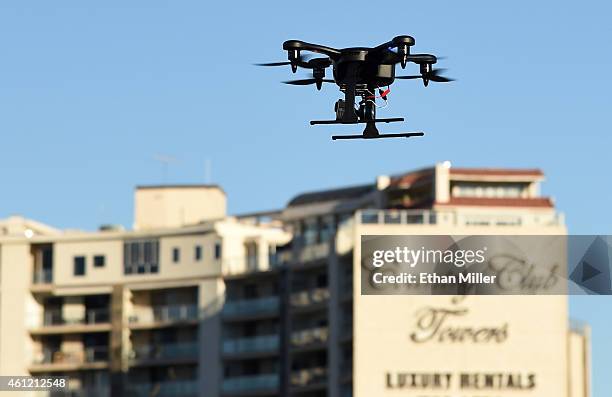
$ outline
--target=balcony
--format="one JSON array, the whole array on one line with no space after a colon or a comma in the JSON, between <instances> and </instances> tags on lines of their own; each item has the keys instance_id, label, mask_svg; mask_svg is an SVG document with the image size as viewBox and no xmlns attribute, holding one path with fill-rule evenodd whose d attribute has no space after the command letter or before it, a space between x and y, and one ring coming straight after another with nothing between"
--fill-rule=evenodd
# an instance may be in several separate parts
<instances>
[{"instance_id":1,"label":"balcony","mask_svg":"<svg viewBox=\"0 0 612 397\"><path fill-rule=\"evenodd\" d=\"M308 290L295 293L291 295L290 300L292 306L299 308L303 308L323 303L329 300L330 292L328 288L316 288Z\"/></svg>"},{"instance_id":2,"label":"balcony","mask_svg":"<svg viewBox=\"0 0 612 397\"><path fill-rule=\"evenodd\" d=\"M487 214L481 213L472 213L468 211L446 210L362 210L357 213L357 221L363 225L427 225L450 226L544 226L564 226L564 215L555 212L531 213L519 212L510 210Z\"/></svg>"},{"instance_id":3,"label":"balcony","mask_svg":"<svg viewBox=\"0 0 612 397\"><path fill-rule=\"evenodd\" d=\"M159 397L197 397L199 394L198 382L194 380L178 380L176 381L165 381L154 383L131 383L125 386L125 394L130 396L141 397L148 397L152 396Z\"/></svg>"},{"instance_id":4,"label":"balcony","mask_svg":"<svg viewBox=\"0 0 612 397\"><path fill-rule=\"evenodd\" d=\"M178 343L172 343L137 346L130 353L130 357L129 357L131 365L143 365L159 363L176 362L190 362L197 361L199 357L199 344L196 342L182 342Z\"/></svg>"},{"instance_id":5,"label":"balcony","mask_svg":"<svg viewBox=\"0 0 612 397\"><path fill-rule=\"evenodd\" d=\"M292 372L290 378L291 386L295 388L311 387L313 388L317 386L324 387L327 381L327 367L314 367L312 368L304 369Z\"/></svg>"},{"instance_id":6,"label":"balcony","mask_svg":"<svg viewBox=\"0 0 612 397\"><path fill-rule=\"evenodd\" d=\"M318 327L316 328L311 328L292 332L291 337L291 345L297 348L304 348L315 347L323 345L327 342L329 335L329 331L328 327Z\"/></svg>"},{"instance_id":7,"label":"balcony","mask_svg":"<svg viewBox=\"0 0 612 397\"><path fill-rule=\"evenodd\" d=\"M222 386L222 390L224 394L238 394L247 392L251 393L260 392L267 392L265 391L273 392L277 390L279 386L279 376L276 374L263 374L259 375L255 375L224 378Z\"/></svg>"},{"instance_id":8,"label":"balcony","mask_svg":"<svg viewBox=\"0 0 612 397\"><path fill-rule=\"evenodd\" d=\"M52 269L46 269L42 270L34 271L33 276L32 283L37 285L44 284L48 284L52 283L53 279L53 274Z\"/></svg>"},{"instance_id":9,"label":"balcony","mask_svg":"<svg viewBox=\"0 0 612 397\"><path fill-rule=\"evenodd\" d=\"M279 300L278 296L269 296L252 299L230 300L225 302L222 312L223 316L227 319L232 318L254 318L274 316L278 315L279 309Z\"/></svg>"},{"instance_id":10,"label":"balcony","mask_svg":"<svg viewBox=\"0 0 612 397\"><path fill-rule=\"evenodd\" d=\"M264 335L253 337L226 340L223 342L222 349L224 355L245 355L275 352L279 349L279 335Z\"/></svg>"},{"instance_id":11,"label":"balcony","mask_svg":"<svg viewBox=\"0 0 612 397\"><path fill-rule=\"evenodd\" d=\"M325 241L320 243L310 244L304 245L302 249L299 251L297 259L299 263L304 264L311 262L319 262L327 258L329 254L330 250L330 245L329 241Z\"/></svg>"},{"instance_id":12,"label":"balcony","mask_svg":"<svg viewBox=\"0 0 612 397\"><path fill-rule=\"evenodd\" d=\"M42 321L36 326L29 331L34 334L51 334L68 333L91 332L99 332L110 331L110 314L108 309L104 308L86 309L84 312L77 315L69 315L68 312L61 309L52 309L43 311Z\"/></svg>"},{"instance_id":13,"label":"balcony","mask_svg":"<svg viewBox=\"0 0 612 397\"><path fill-rule=\"evenodd\" d=\"M32 372L39 372L68 371L82 369L104 369L108 367L109 354L109 350L107 346L95 346L91 347L87 347L80 351L67 351L48 349L44 349L41 356L35 359L29 369Z\"/></svg>"},{"instance_id":14,"label":"balcony","mask_svg":"<svg viewBox=\"0 0 612 397\"><path fill-rule=\"evenodd\" d=\"M129 324L130 328L147 328L164 327L183 324L197 324L199 317L199 310L196 304L179 304L173 305L154 306L147 309L140 309L129 317Z\"/></svg>"}]
</instances>

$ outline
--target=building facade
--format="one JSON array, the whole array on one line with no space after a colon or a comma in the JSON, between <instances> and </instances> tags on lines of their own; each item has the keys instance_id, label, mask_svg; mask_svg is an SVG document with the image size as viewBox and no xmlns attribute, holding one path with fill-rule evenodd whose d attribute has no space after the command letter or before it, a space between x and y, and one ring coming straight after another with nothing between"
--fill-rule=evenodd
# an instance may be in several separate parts
<instances>
[{"instance_id":1,"label":"building facade","mask_svg":"<svg viewBox=\"0 0 612 397\"><path fill-rule=\"evenodd\" d=\"M161 186L136 189L134 231L108 227L96 232L61 231L17 216L0 222L0 375L69 375L72 395L119 396L301 396L305 397L434 396L589 396L589 328L569 322L566 296L507 297L497 296L361 296L360 291L360 239L362 235L548 235L567 234L564 222L551 199L540 195L539 187L544 177L540 170L452 168L447 163L394 176L379 176L374 183L298 195L279 211L232 217L225 214L225 195L217 186ZM504 328L507 338L484 343L468 338L444 339L440 335L497 327ZM425 338L410 338L419 331L419 314L448 313Z\"/></svg>"}]
</instances>

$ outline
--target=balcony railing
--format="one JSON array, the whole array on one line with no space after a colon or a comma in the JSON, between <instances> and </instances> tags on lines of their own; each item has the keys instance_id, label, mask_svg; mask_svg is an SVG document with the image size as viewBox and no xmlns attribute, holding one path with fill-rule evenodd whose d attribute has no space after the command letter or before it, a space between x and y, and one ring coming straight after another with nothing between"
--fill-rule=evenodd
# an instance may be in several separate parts
<instances>
[{"instance_id":1,"label":"balcony railing","mask_svg":"<svg viewBox=\"0 0 612 397\"><path fill-rule=\"evenodd\" d=\"M181 343L174 343L147 345L134 347L130 355L130 359L135 360L150 360L163 359L188 358L197 357L199 354L199 346L197 342L185 342Z\"/></svg>"},{"instance_id":2,"label":"balcony railing","mask_svg":"<svg viewBox=\"0 0 612 397\"><path fill-rule=\"evenodd\" d=\"M303 245L298 254L298 261L301 263L323 259L328 257L330 250L330 245L329 241L324 241L319 243Z\"/></svg>"},{"instance_id":3,"label":"balcony railing","mask_svg":"<svg viewBox=\"0 0 612 397\"><path fill-rule=\"evenodd\" d=\"M44 349L41 357L35 358L33 364L79 364L101 362L109 361L109 349L105 346L94 346L92 347L87 347L80 351L65 352L60 350Z\"/></svg>"},{"instance_id":4,"label":"balcony railing","mask_svg":"<svg viewBox=\"0 0 612 397\"><path fill-rule=\"evenodd\" d=\"M328 288L315 288L317 289L312 289L295 293L291 295L290 302L291 300L291 305L298 307L303 307L315 304L324 302L328 300L330 296L330 292Z\"/></svg>"},{"instance_id":5,"label":"balcony railing","mask_svg":"<svg viewBox=\"0 0 612 397\"><path fill-rule=\"evenodd\" d=\"M194 380L178 380L176 381L165 381L154 383L131 383L127 385L125 389L126 395L138 397L148 397L152 396L159 397L187 397L198 396L198 383Z\"/></svg>"},{"instance_id":6,"label":"balcony railing","mask_svg":"<svg viewBox=\"0 0 612 397\"><path fill-rule=\"evenodd\" d=\"M327 380L327 368L323 367L312 367L314 368L302 369L304 370L293 371L291 375L291 385L294 386L301 387L324 382Z\"/></svg>"},{"instance_id":7,"label":"balcony railing","mask_svg":"<svg viewBox=\"0 0 612 397\"><path fill-rule=\"evenodd\" d=\"M329 335L329 331L328 327L318 327L298 331L294 331L291 335L291 344L296 347L302 347L307 346L312 344L323 343L327 342Z\"/></svg>"},{"instance_id":8,"label":"balcony railing","mask_svg":"<svg viewBox=\"0 0 612 397\"><path fill-rule=\"evenodd\" d=\"M245 338L225 340L222 345L224 354L234 354L255 353L273 351L279 349L279 339L278 335L263 335L265 336L260 336Z\"/></svg>"},{"instance_id":9,"label":"balcony railing","mask_svg":"<svg viewBox=\"0 0 612 397\"><path fill-rule=\"evenodd\" d=\"M46 269L42 270L34 271L33 276L33 284L47 284L52 283L53 279L53 274L52 269Z\"/></svg>"},{"instance_id":10,"label":"balcony railing","mask_svg":"<svg viewBox=\"0 0 612 397\"><path fill-rule=\"evenodd\" d=\"M222 385L223 392L228 393L234 393L248 391L273 390L277 389L279 385L279 378L277 374L264 374L260 375L254 375L225 378Z\"/></svg>"},{"instance_id":11,"label":"balcony railing","mask_svg":"<svg viewBox=\"0 0 612 397\"><path fill-rule=\"evenodd\" d=\"M45 310L43 314L43 326L56 326L77 324L84 325L101 324L110 322L110 317L109 310L105 308L100 308L98 309L89 309L85 310L84 315L70 316L64 311L60 309Z\"/></svg>"},{"instance_id":12,"label":"balcony railing","mask_svg":"<svg viewBox=\"0 0 612 397\"><path fill-rule=\"evenodd\" d=\"M537 214L519 213L512 211L485 214L481 213L475 214L462 211L448 210L362 210L357 212L357 220L362 224L397 225L432 225L455 226L522 226L526 225L549 226L560 226L564 224L564 218L562 214L556 213Z\"/></svg>"},{"instance_id":13,"label":"balcony railing","mask_svg":"<svg viewBox=\"0 0 612 397\"><path fill-rule=\"evenodd\" d=\"M132 323L148 324L153 323L160 323L175 322L195 320L199 319L199 310L196 304L178 304L176 305L172 305L154 306L147 310L146 311L141 309L141 313L135 313L129 317L129 322Z\"/></svg>"},{"instance_id":14,"label":"balcony railing","mask_svg":"<svg viewBox=\"0 0 612 397\"><path fill-rule=\"evenodd\" d=\"M223 315L228 316L235 316L268 313L277 312L279 309L279 299L277 295L253 299L247 299L226 301L223 308Z\"/></svg>"}]
</instances>

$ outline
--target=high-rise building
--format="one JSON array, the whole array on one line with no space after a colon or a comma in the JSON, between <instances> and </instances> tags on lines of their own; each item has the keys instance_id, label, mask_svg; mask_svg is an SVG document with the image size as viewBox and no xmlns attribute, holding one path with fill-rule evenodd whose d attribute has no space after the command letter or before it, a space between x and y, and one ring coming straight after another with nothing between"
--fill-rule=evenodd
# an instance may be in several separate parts
<instances>
[{"instance_id":1,"label":"high-rise building","mask_svg":"<svg viewBox=\"0 0 612 397\"><path fill-rule=\"evenodd\" d=\"M69 375L72 395L103 396L274 396L333 397L478 395L589 397L589 328L569 322L566 296L471 296L463 299L449 296L361 296L360 291L360 240L362 235L566 235L566 227L551 198L541 196L538 188L544 177L540 170L453 168L447 163L394 176L381 176L369 184L297 195L282 210L227 217L225 195L218 186L161 186L136 188L134 231L108 226L96 232L63 231L16 216L0 222L0 375ZM422 310L446 313L426 339L410 340ZM504 339L473 338L479 332L493 332L504 329Z\"/></svg>"}]
</instances>

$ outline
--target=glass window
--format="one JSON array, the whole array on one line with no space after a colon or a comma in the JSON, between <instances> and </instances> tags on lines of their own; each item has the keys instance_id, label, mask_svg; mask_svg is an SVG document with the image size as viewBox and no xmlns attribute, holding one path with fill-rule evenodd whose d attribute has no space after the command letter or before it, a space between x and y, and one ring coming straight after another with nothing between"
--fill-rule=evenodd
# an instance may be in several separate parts
<instances>
[{"instance_id":1,"label":"glass window","mask_svg":"<svg viewBox=\"0 0 612 397\"><path fill-rule=\"evenodd\" d=\"M476 197L499 198L518 198L527 195L529 185L527 183L511 182L506 183L496 182L487 183L483 182L476 182L470 183L458 182L453 185L452 191L453 197Z\"/></svg>"},{"instance_id":2,"label":"glass window","mask_svg":"<svg viewBox=\"0 0 612 397\"><path fill-rule=\"evenodd\" d=\"M124 242L124 274L158 273L159 269L158 257L159 243L157 240L133 240Z\"/></svg>"},{"instance_id":3,"label":"glass window","mask_svg":"<svg viewBox=\"0 0 612 397\"><path fill-rule=\"evenodd\" d=\"M104 267L105 265L105 256L103 255L96 255L93 257L93 261L94 267Z\"/></svg>"},{"instance_id":4,"label":"glass window","mask_svg":"<svg viewBox=\"0 0 612 397\"><path fill-rule=\"evenodd\" d=\"M202 258L202 246L200 245L196 245L195 248L194 257L195 261L200 261Z\"/></svg>"},{"instance_id":5,"label":"glass window","mask_svg":"<svg viewBox=\"0 0 612 397\"><path fill-rule=\"evenodd\" d=\"M325 242L329 240L334 236L335 228L335 220L333 215L329 215L322 218L321 224L320 237L321 242Z\"/></svg>"},{"instance_id":6,"label":"glass window","mask_svg":"<svg viewBox=\"0 0 612 397\"><path fill-rule=\"evenodd\" d=\"M86 260L84 256L75 256L74 259L74 268L73 270L74 276L84 276L86 271Z\"/></svg>"},{"instance_id":7,"label":"glass window","mask_svg":"<svg viewBox=\"0 0 612 397\"><path fill-rule=\"evenodd\" d=\"M180 260L180 249L176 247L172 249L172 259L173 263L178 263Z\"/></svg>"},{"instance_id":8,"label":"glass window","mask_svg":"<svg viewBox=\"0 0 612 397\"><path fill-rule=\"evenodd\" d=\"M312 245L318 243L318 222L316 218L311 218L313 219L308 219L304 221L304 245Z\"/></svg>"},{"instance_id":9,"label":"glass window","mask_svg":"<svg viewBox=\"0 0 612 397\"><path fill-rule=\"evenodd\" d=\"M222 254L222 246L220 242L215 243L214 252L215 259L220 259Z\"/></svg>"}]
</instances>

